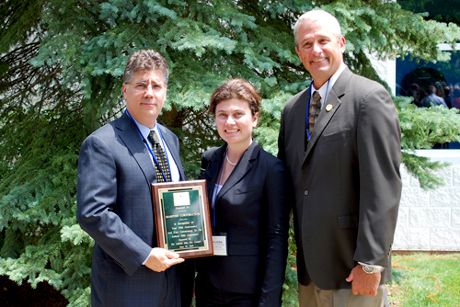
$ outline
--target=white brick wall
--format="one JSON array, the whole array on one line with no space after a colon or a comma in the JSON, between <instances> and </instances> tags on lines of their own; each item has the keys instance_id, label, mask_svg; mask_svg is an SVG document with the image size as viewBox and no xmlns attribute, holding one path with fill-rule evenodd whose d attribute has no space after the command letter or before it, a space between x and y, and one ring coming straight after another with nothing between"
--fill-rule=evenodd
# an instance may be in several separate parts
<instances>
[{"instance_id":1,"label":"white brick wall","mask_svg":"<svg viewBox=\"0 0 460 307\"><path fill-rule=\"evenodd\" d=\"M421 156L425 156L437 161L450 162L449 166L437 172L445 181L444 185L434 190L430 190L426 191L420 188L418 180L409 174L404 166L401 167L401 173L403 184L398 220L393 248L395 250L460 251L460 150L420 150L416 153Z\"/></svg>"}]
</instances>

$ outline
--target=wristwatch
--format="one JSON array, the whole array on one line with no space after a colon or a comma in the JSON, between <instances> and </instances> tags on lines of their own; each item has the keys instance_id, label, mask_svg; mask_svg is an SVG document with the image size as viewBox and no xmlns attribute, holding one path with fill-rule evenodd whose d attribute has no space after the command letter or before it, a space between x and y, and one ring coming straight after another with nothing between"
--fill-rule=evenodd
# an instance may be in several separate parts
<instances>
[{"instance_id":1,"label":"wristwatch","mask_svg":"<svg viewBox=\"0 0 460 307\"><path fill-rule=\"evenodd\" d=\"M369 265L364 263L358 262L358 264L360 264L362 269L366 274L370 274L379 273L383 271L384 269L384 267L377 265Z\"/></svg>"}]
</instances>

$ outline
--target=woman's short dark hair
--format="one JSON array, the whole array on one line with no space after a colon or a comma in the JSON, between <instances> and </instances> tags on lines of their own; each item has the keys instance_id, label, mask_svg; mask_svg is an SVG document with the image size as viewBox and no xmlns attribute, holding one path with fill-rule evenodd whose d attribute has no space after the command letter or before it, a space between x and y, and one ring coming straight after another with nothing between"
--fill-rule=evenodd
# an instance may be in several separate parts
<instances>
[{"instance_id":1,"label":"woman's short dark hair","mask_svg":"<svg viewBox=\"0 0 460 307\"><path fill-rule=\"evenodd\" d=\"M210 99L209 111L213 114L215 114L216 108L219 103L225 100L234 98L243 100L248 102L252 116L259 112L261 98L254 86L249 82L243 79L234 78L226 81L213 92Z\"/></svg>"}]
</instances>

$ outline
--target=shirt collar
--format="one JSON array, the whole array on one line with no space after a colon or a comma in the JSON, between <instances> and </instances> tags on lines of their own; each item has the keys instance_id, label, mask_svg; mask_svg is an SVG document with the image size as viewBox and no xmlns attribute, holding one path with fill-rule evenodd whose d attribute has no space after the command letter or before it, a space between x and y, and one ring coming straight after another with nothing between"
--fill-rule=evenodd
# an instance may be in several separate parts
<instances>
[{"instance_id":1,"label":"shirt collar","mask_svg":"<svg viewBox=\"0 0 460 307\"><path fill-rule=\"evenodd\" d=\"M157 124L151 129L148 127L140 123L136 120L133 118L134 121L142 135L142 137L147 140L151 130L154 130L157 134L158 136L158 126Z\"/></svg>"},{"instance_id":2,"label":"shirt collar","mask_svg":"<svg viewBox=\"0 0 460 307\"><path fill-rule=\"evenodd\" d=\"M322 85L319 89L316 89L312 82L312 93L316 91L318 91L322 98L326 96L326 91L331 89L337 80L341 73L345 70L346 66L343 62L341 64L335 73L331 76L329 80Z\"/></svg>"},{"instance_id":3,"label":"shirt collar","mask_svg":"<svg viewBox=\"0 0 460 307\"><path fill-rule=\"evenodd\" d=\"M339 77L344 70L345 70L346 66L343 62L341 64L335 73L331 76L330 81L330 88L332 88Z\"/></svg>"},{"instance_id":4,"label":"shirt collar","mask_svg":"<svg viewBox=\"0 0 460 307\"><path fill-rule=\"evenodd\" d=\"M340 75L344 70L345 70L346 66L343 62L341 64L335 73L329 78L328 82L326 82L318 89L317 90L314 86L312 81L311 86L311 93L310 98L312 102L313 98L313 94L316 90L320 95L321 99L321 111L324 107L325 103L325 97L327 100L328 91L330 91Z\"/></svg>"}]
</instances>

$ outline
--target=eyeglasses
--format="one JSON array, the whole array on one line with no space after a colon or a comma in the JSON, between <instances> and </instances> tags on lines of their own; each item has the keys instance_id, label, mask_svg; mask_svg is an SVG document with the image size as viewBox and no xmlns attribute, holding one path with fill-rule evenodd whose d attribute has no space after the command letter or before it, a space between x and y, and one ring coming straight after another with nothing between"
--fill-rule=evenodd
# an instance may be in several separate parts
<instances>
[{"instance_id":1,"label":"eyeglasses","mask_svg":"<svg viewBox=\"0 0 460 307\"><path fill-rule=\"evenodd\" d=\"M140 81L142 82L134 82L136 83L129 82L125 82L125 84L127 84L132 85L135 90L140 92L144 92L148 91L149 87L153 90L151 91L157 91L161 90L164 86L162 84L156 83L151 83Z\"/></svg>"}]
</instances>

